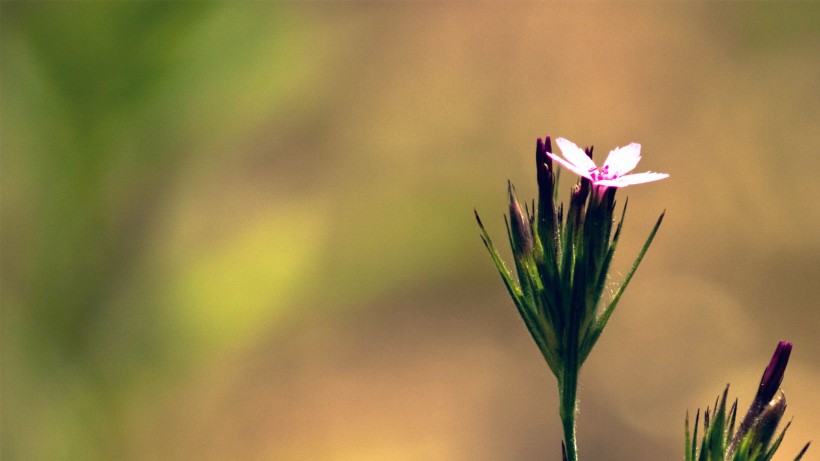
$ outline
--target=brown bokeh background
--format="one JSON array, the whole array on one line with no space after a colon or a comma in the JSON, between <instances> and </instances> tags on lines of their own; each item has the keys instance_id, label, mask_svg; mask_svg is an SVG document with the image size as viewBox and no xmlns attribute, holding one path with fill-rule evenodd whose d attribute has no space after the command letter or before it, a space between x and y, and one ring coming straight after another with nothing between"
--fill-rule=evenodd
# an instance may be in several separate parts
<instances>
[{"instance_id":1,"label":"brown bokeh background","mask_svg":"<svg viewBox=\"0 0 820 461\"><path fill-rule=\"evenodd\" d=\"M642 170L669 172L671 179L618 192L631 203L616 263L617 275L626 271L659 213L668 210L661 231L582 374L579 443L582 460L682 460L684 413L711 403L729 381L742 406L747 404L779 338L796 343L784 384L794 421L779 457L790 460L804 442L820 435L820 316L820 154L820 3L374 3L2 2L2 109L2 458L9 460L559 460L560 433L555 382L530 339L481 244L471 210L478 208L496 241L503 242L506 179L514 181L522 198L534 196L534 138L548 134L595 146L599 155L633 141L643 144ZM571 185L564 177L561 200Z\"/></svg>"}]
</instances>

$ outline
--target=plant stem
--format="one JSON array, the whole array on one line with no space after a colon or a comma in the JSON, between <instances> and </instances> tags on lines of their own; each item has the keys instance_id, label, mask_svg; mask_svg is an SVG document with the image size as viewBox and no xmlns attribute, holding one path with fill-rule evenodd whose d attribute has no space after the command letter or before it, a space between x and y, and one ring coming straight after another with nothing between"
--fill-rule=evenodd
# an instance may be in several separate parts
<instances>
[{"instance_id":1,"label":"plant stem","mask_svg":"<svg viewBox=\"0 0 820 461\"><path fill-rule=\"evenodd\" d=\"M559 392L560 396L559 411L562 422L567 453L567 461L578 461L578 453L576 439L576 426L577 392L578 377L580 368L577 364L577 360L568 360L567 366L564 371L561 381L559 381Z\"/></svg>"}]
</instances>

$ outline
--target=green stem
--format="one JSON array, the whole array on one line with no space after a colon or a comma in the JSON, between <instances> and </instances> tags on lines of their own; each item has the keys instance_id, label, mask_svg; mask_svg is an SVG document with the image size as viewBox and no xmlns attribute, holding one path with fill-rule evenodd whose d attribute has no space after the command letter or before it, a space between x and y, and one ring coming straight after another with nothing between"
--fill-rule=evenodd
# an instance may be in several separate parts
<instances>
[{"instance_id":1,"label":"green stem","mask_svg":"<svg viewBox=\"0 0 820 461\"><path fill-rule=\"evenodd\" d=\"M567 461L578 461L578 453L576 439L576 427L577 391L578 377L580 368L577 363L577 354L572 358L568 358L566 367L559 383L559 392L560 396L559 409L560 416L562 421L567 454Z\"/></svg>"}]
</instances>

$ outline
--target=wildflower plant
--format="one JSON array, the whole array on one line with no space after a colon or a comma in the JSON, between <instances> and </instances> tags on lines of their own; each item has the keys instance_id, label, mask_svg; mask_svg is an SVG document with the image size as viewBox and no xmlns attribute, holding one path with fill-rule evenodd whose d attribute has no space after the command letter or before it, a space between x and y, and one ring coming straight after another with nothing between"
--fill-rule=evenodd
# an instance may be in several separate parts
<instances>
[{"instance_id":1,"label":"wildflower plant","mask_svg":"<svg viewBox=\"0 0 820 461\"><path fill-rule=\"evenodd\" d=\"M477 213L475 213L483 241L518 311L544 359L557 380L559 395L559 413L563 427L562 457L564 461L578 461L575 427L579 371L605 328L616 306L651 244L662 222L665 212L661 213L631 267L610 298L603 300L611 264L620 237L626 211L625 202L616 224L615 213L615 196L618 188L665 179L667 174L650 172L629 174L639 163L641 145L634 143L612 150L601 167L592 160L593 147L582 149L562 137L555 140L563 156L553 155L551 140L547 137L536 142L536 165L538 188L538 201L522 207L512 184L508 182L509 216L504 216L517 277L505 265ZM727 410L728 386L713 408L703 413L703 434L701 444L697 445L700 411L695 415L694 434L690 439L688 413L686 419L686 442L685 461L769 461L781 443L789 424L775 437L776 431L785 411L785 397L780 387L792 347L791 343L781 341L762 377L760 387L750 408L735 431L737 401ZM557 203L557 178L555 162L581 177L571 190L568 207ZM808 448L807 444L794 460L799 461Z\"/></svg>"},{"instance_id":2,"label":"wildflower plant","mask_svg":"<svg viewBox=\"0 0 820 461\"><path fill-rule=\"evenodd\" d=\"M480 227L482 239L531 335L558 382L559 398L559 412L564 431L564 458L573 461L578 459L575 432L578 378L581 368L606 326L617 304L649 247L663 219L661 214L628 273L607 303L601 303L609 277L609 271L620 235L626 210L626 203L616 225L614 216L616 191L621 187L664 179L667 174L649 172L629 175L640 159L640 145L635 143L613 150L600 169L592 160L593 148L582 149L566 139L560 138L556 141L564 157L553 155L550 137L536 140L536 156L538 203L530 208L519 203L512 184L508 183L509 209L507 231L513 255L517 281L501 259L477 212L476 218ZM557 184L553 161L579 175L579 182L572 188L568 209L556 203Z\"/></svg>"}]
</instances>

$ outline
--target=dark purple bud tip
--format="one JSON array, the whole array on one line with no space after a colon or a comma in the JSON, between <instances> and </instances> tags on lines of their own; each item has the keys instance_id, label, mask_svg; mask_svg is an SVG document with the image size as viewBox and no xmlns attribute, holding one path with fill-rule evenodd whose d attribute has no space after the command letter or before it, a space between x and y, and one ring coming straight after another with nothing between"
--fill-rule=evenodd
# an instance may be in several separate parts
<instances>
[{"instance_id":1,"label":"dark purple bud tip","mask_svg":"<svg viewBox=\"0 0 820 461\"><path fill-rule=\"evenodd\" d=\"M763 404L767 403L772 400L779 389L783 379L792 348L792 343L785 341L780 341L769 364L765 370L761 379L760 387L755 399L758 403Z\"/></svg>"},{"instance_id":2,"label":"dark purple bud tip","mask_svg":"<svg viewBox=\"0 0 820 461\"><path fill-rule=\"evenodd\" d=\"M551 140L548 135L544 140L537 138L536 155L536 160L539 177L544 173L549 172L551 175L552 169L552 159L546 153L552 153ZM544 168L544 172L540 171Z\"/></svg>"},{"instance_id":3,"label":"dark purple bud tip","mask_svg":"<svg viewBox=\"0 0 820 461\"><path fill-rule=\"evenodd\" d=\"M544 140L537 138L536 157L536 166L538 189L538 195L539 207L552 213L553 203L553 195L555 184L555 179L553 173L553 165L552 160L548 154L552 152L551 140L548 135Z\"/></svg>"}]
</instances>

